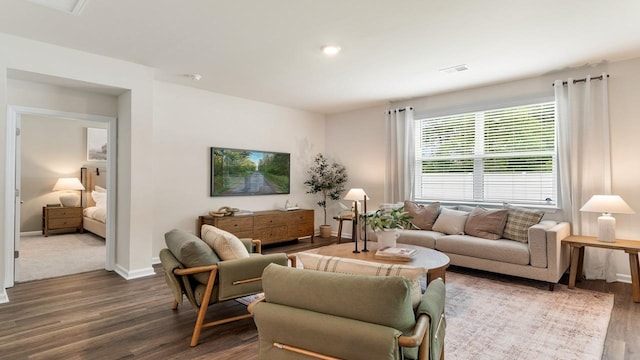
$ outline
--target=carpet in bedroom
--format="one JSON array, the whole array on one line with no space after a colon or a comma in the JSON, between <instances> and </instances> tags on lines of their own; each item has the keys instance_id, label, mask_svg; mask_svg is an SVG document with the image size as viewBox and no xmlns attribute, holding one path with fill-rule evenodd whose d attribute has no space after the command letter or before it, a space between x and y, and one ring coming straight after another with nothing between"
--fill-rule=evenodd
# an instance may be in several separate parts
<instances>
[{"instance_id":1,"label":"carpet in bedroom","mask_svg":"<svg viewBox=\"0 0 640 360\"><path fill-rule=\"evenodd\" d=\"M105 265L106 251L104 239L90 233L57 234L48 237L38 234L20 236L20 256L16 262L16 282L22 282L55 277L96 270L104 269Z\"/></svg>"}]
</instances>

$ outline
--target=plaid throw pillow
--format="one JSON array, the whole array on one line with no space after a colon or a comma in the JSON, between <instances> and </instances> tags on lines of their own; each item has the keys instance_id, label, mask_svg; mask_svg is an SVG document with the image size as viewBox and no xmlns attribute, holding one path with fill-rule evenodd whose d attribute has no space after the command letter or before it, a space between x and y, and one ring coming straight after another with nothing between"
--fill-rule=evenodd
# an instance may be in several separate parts
<instances>
[{"instance_id":1,"label":"plaid throw pillow","mask_svg":"<svg viewBox=\"0 0 640 360\"><path fill-rule=\"evenodd\" d=\"M544 214L542 211L537 210L533 210L511 207L507 206L508 214L506 223L503 234L504 238L526 243L528 242L528 228L540 222Z\"/></svg>"}]
</instances>

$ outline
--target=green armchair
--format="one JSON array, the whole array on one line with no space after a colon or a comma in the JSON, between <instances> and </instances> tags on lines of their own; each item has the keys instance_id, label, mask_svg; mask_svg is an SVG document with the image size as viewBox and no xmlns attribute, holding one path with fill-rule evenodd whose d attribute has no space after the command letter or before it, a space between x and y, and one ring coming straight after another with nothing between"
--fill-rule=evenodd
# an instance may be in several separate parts
<instances>
[{"instance_id":1,"label":"green armchair","mask_svg":"<svg viewBox=\"0 0 640 360\"><path fill-rule=\"evenodd\" d=\"M445 287L442 279L436 279L429 284L416 310L412 306L409 281L403 277L382 277L333 273L268 265L263 274L264 298L250 304L249 311L253 313L259 336L260 360L276 359L280 360L313 358L362 360L371 359L444 359L444 339L446 323L444 315Z\"/></svg>"},{"instance_id":2,"label":"green armchair","mask_svg":"<svg viewBox=\"0 0 640 360\"><path fill-rule=\"evenodd\" d=\"M271 263L287 266L289 259L285 253L277 254L263 255L259 253L261 249L259 240L240 239L250 254L250 258L245 258L221 261L214 251L202 240L196 236L183 230L175 229L165 234L165 241L168 247L160 251L160 259L165 272L165 279L173 295L173 310L177 310L185 296L193 307L197 314L196 322L191 339L190 346L197 346L202 328L210 327L250 317L251 313L211 322L205 322L205 316L209 305L224 301L255 294L262 292L262 285L261 276L264 268Z\"/></svg>"}]
</instances>

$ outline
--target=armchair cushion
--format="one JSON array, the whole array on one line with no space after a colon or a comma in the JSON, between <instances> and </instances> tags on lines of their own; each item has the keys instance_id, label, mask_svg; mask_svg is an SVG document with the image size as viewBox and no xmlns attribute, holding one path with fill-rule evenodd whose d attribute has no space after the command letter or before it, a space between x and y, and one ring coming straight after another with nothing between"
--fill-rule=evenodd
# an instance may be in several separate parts
<instances>
[{"instance_id":1,"label":"armchair cushion","mask_svg":"<svg viewBox=\"0 0 640 360\"><path fill-rule=\"evenodd\" d=\"M301 252L296 255L305 269L320 271L362 275L379 276L402 276L408 279L410 284L412 304L415 309L420 302L422 293L420 281L425 275L425 271L423 268L404 265L375 263L367 261L314 254Z\"/></svg>"},{"instance_id":2,"label":"armchair cushion","mask_svg":"<svg viewBox=\"0 0 640 360\"><path fill-rule=\"evenodd\" d=\"M203 241L209 245L222 260L230 260L249 257L249 253L241 240L234 235L228 232L210 225L204 224L201 229L201 236Z\"/></svg>"},{"instance_id":3,"label":"armchair cushion","mask_svg":"<svg viewBox=\"0 0 640 360\"><path fill-rule=\"evenodd\" d=\"M165 242L168 248L174 255L179 262L188 268L216 264L221 260L218 257L208 245L195 235L180 229L173 229L165 234ZM206 284L208 280L208 273L201 273L193 275L195 279L202 284Z\"/></svg>"},{"instance_id":4,"label":"armchair cushion","mask_svg":"<svg viewBox=\"0 0 640 360\"><path fill-rule=\"evenodd\" d=\"M234 284L234 282L252 279L260 279L266 266L272 263L287 267L288 263L287 255L283 253L267 254L269 255L253 254L248 258L223 261L218 263L218 274L219 278L218 282L219 291L218 298L220 301L258 293L262 291L262 281L253 281Z\"/></svg>"},{"instance_id":5,"label":"armchair cushion","mask_svg":"<svg viewBox=\"0 0 640 360\"><path fill-rule=\"evenodd\" d=\"M260 350L259 359L266 360L301 359L300 355L282 350L273 346L273 342L280 342L319 353L327 354L342 359L359 360L382 359L399 359L398 338L401 334L398 330L388 327L346 318L265 302L257 304L253 310L254 317L259 333ZM283 318L286 323L291 326L283 326ZM347 307L352 305L342 305Z\"/></svg>"},{"instance_id":6,"label":"armchair cushion","mask_svg":"<svg viewBox=\"0 0 640 360\"><path fill-rule=\"evenodd\" d=\"M391 327L406 333L412 331L416 321L411 301L410 286L407 280L403 277L395 276L391 277L359 276L291 268L271 264L265 268L263 275L263 285L266 302L304 309L312 311Z\"/></svg>"}]
</instances>

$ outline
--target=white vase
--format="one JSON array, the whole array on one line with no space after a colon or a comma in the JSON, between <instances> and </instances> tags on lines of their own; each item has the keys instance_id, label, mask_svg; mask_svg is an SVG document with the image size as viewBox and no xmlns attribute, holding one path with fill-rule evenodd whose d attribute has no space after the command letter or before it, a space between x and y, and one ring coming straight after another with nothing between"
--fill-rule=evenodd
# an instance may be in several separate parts
<instances>
[{"instance_id":1,"label":"white vase","mask_svg":"<svg viewBox=\"0 0 640 360\"><path fill-rule=\"evenodd\" d=\"M386 247L396 247L396 242L400 234L400 232L396 229L387 229L389 230L376 231L377 240L379 249Z\"/></svg>"}]
</instances>

